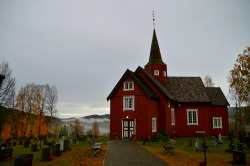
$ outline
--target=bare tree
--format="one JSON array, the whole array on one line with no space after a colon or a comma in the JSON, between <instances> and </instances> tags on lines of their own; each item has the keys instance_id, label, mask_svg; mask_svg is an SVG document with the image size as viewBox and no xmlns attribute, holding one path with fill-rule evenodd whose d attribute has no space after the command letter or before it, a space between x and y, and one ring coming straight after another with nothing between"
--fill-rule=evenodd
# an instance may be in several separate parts
<instances>
[{"instance_id":1,"label":"bare tree","mask_svg":"<svg viewBox=\"0 0 250 166\"><path fill-rule=\"evenodd\" d=\"M8 108L12 107L13 103L13 98L12 96L14 90L15 92L15 79L16 78L12 77L12 71L9 67L9 64L5 61L0 64L0 74L6 77L4 79L0 88L0 106L6 107Z\"/></svg>"},{"instance_id":2,"label":"bare tree","mask_svg":"<svg viewBox=\"0 0 250 166\"><path fill-rule=\"evenodd\" d=\"M47 96L45 103L46 103L46 110L48 110L48 112L51 118L51 126L52 128L53 120L52 121L53 118L51 117L57 113L56 106L56 105L58 101L58 94L57 89L55 85L51 86L51 88L48 84L44 87L46 88Z\"/></svg>"},{"instance_id":3,"label":"bare tree","mask_svg":"<svg viewBox=\"0 0 250 166\"><path fill-rule=\"evenodd\" d=\"M45 103L47 99L48 95L48 92L46 88L47 84L46 86L42 85L36 85L38 86L37 88L37 92L36 92L39 97L37 101L38 107L39 107L38 110L39 126L38 131L38 135L40 135L41 127L41 122L42 116L46 113L44 112L45 110Z\"/></svg>"},{"instance_id":4,"label":"bare tree","mask_svg":"<svg viewBox=\"0 0 250 166\"><path fill-rule=\"evenodd\" d=\"M214 85L213 80L212 82L212 77L211 77L208 75L205 76L203 81L205 86L208 87L213 87Z\"/></svg>"}]
</instances>

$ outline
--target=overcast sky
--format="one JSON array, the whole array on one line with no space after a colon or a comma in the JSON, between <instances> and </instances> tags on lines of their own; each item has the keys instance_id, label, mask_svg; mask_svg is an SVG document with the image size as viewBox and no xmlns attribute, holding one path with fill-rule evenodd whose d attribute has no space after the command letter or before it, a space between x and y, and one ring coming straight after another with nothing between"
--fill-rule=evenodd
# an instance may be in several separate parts
<instances>
[{"instance_id":1,"label":"overcast sky","mask_svg":"<svg viewBox=\"0 0 250 166\"><path fill-rule=\"evenodd\" d=\"M109 113L109 103L106 99L127 68L133 71L139 66L143 67L148 62L153 31L152 10L155 10L155 26L162 57L167 66L169 76L199 76L203 79L207 75L211 75L216 87L221 87L224 93L228 97L228 86L227 77L234 64L238 54L243 52L246 46L250 46L250 0L209 0L205 1L197 0L152 0L148 1L142 0L129 0L123 1L109 0L9 0L0 0L0 62L7 61L13 71L13 75L16 79L16 89L19 90L21 86L31 83L56 85L59 95L59 102L57 106L59 117L80 117L92 114L104 114Z\"/></svg>"}]
</instances>

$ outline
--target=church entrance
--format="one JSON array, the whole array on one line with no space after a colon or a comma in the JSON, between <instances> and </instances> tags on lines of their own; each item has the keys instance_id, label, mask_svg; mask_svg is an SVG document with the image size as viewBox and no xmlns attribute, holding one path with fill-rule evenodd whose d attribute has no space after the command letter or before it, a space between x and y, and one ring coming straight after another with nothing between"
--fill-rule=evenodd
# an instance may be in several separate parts
<instances>
[{"instance_id":1,"label":"church entrance","mask_svg":"<svg viewBox=\"0 0 250 166\"><path fill-rule=\"evenodd\" d=\"M133 119L124 119L123 122L123 138L131 138L132 134L135 134L135 120Z\"/></svg>"}]
</instances>

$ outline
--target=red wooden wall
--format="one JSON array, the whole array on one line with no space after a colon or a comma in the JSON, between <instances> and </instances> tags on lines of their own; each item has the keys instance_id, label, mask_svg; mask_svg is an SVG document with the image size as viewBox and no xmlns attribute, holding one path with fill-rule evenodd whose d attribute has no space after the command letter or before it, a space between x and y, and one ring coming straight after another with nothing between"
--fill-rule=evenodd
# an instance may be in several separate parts
<instances>
[{"instance_id":1,"label":"red wooden wall","mask_svg":"<svg viewBox=\"0 0 250 166\"><path fill-rule=\"evenodd\" d=\"M155 133L152 133L152 117L157 117L158 117L158 101L156 100L149 99L143 92L135 83L134 86L134 90L128 91L124 91L123 88L124 90L123 83L116 92L112 98L110 102L110 138L113 138L113 134L115 131L118 135L118 138L122 138L122 119L126 119L127 115L129 119L136 119L136 135L137 139L141 139L141 137L153 137L151 136ZM135 97L134 106L135 110L133 111L123 111L123 96L125 96L126 95L134 95ZM132 79L128 77L123 81L132 81ZM157 124L159 120L157 118Z\"/></svg>"}]
</instances>

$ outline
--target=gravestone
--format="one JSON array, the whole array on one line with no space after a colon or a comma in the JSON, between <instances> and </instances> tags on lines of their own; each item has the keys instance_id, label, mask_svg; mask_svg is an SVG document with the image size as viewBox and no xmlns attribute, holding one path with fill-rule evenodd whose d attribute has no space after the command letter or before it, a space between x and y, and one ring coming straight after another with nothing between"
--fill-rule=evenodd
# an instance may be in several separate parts
<instances>
[{"instance_id":1,"label":"gravestone","mask_svg":"<svg viewBox=\"0 0 250 166\"><path fill-rule=\"evenodd\" d=\"M64 151L64 140L59 140L60 146L60 151Z\"/></svg>"},{"instance_id":2,"label":"gravestone","mask_svg":"<svg viewBox=\"0 0 250 166\"><path fill-rule=\"evenodd\" d=\"M64 152L65 152L69 150L69 140L64 140L64 144L63 142L64 145L63 150L64 148Z\"/></svg>"},{"instance_id":3,"label":"gravestone","mask_svg":"<svg viewBox=\"0 0 250 166\"><path fill-rule=\"evenodd\" d=\"M219 144L222 144L222 137L220 133L219 136Z\"/></svg>"},{"instance_id":4,"label":"gravestone","mask_svg":"<svg viewBox=\"0 0 250 166\"><path fill-rule=\"evenodd\" d=\"M32 152L36 152L37 150L37 144L35 143L32 144L32 150L31 148Z\"/></svg>"},{"instance_id":5,"label":"gravestone","mask_svg":"<svg viewBox=\"0 0 250 166\"><path fill-rule=\"evenodd\" d=\"M233 144L229 144L229 148L230 152L234 152L232 151L236 150L235 145Z\"/></svg>"},{"instance_id":6,"label":"gravestone","mask_svg":"<svg viewBox=\"0 0 250 166\"><path fill-rule=\"evenodd\" d=\"M16 146L16 142L13 142L13 147Z\"/></svg>"},{"instance_id":7,"label":"gravestone","mask_svg":"<svg viewBox=\"0 0 250 166\"><path fill-rule=\"evenodd\" d=\"M234 164L239 165L246 165L246 153L241 151L238 151L234 150L233 153L233 160Z\"/></svg>"},{"instance_id":8,"label":"gravestone","mask_svg":"<svg viewBox=\"0 0 250 166\"><path fill-rule=\"evenodd\" d=\"M11 157L12 157L13 149L14 148L7 148L9 149L6 148L1 150L0 151L0 162L6 161L5 160L6 158Z\"/></svg>"},{"instance_id":9,"label":"gravestone","mask_svg":"<svg viewBox=\"0 0 250 166\"><path fill-rule=\"evenodd\" d=\"M50 161L50 157L51 147L47 146L43 148L42 151L42 161Z\"/></svg>"},{"instance_id":10,"label":"gravestone","mask_svg":"<svg viewBox=\"0 0 250 166\"><path fill-rule=\"evenodd\" d=\"M199 139L196 139L195 146L195 150L199 150Z\"/></svg>"},{"instance_id":11,"label":"gravestone","mask_svg":"<svg viewBox=\"0 0 250 166\"><path fill-rule=\"evenodd\" d=\"M237 144L238 148L238 151L244 152L244 144L243 143L239 143Z\"/></svg>"},{"instance_id":12,"label":"gravestone","mask_svg":"<svg viewBox=\"0 0 250 166\"><path fill-rule=\"evenodd\" d=\"M212 147L217 147L217 142L218 141L214 140L212 142Z\"/></svg>"},{"instance_id":13,"label":"gravestone","mask_svg":"<svg viewBox=\"0 0 250 166\"><path fill-rule=\"evenodd\" d=\"M29 142L25 141L24 144L24 148L29 148Z\"/></svg>"},{"instance_id":14,"label":"gravestone","mask_svg":"<svg viewBox=\"0 0 250 166\"><path fill-rule=\"evenodd\" d=\"M19 145L23 145L21 144L23 143L21 139L19 142Z\"/></svg>"},{"instance_id":15,"label":"gravestone","mask_svg":"<svg viewBox=\"0 0 250 166\"><path fill-rule=\"evenodd\" d=\"M33 158L33 154L21 154L23 155L19 155L15 158L14 162L14 166L32 166Z\"/></svg>"},{"instance_id":16,"label":"gravestone","mask_svg":"<svg viewBox=\"0 0 250 166\"><path fill-rule=\"evenodd\" d=\"M58 143L54 144L53 143L52 150L52 155L55 156L60 156L60 144Z\"/></svg>"}]
</instances>

